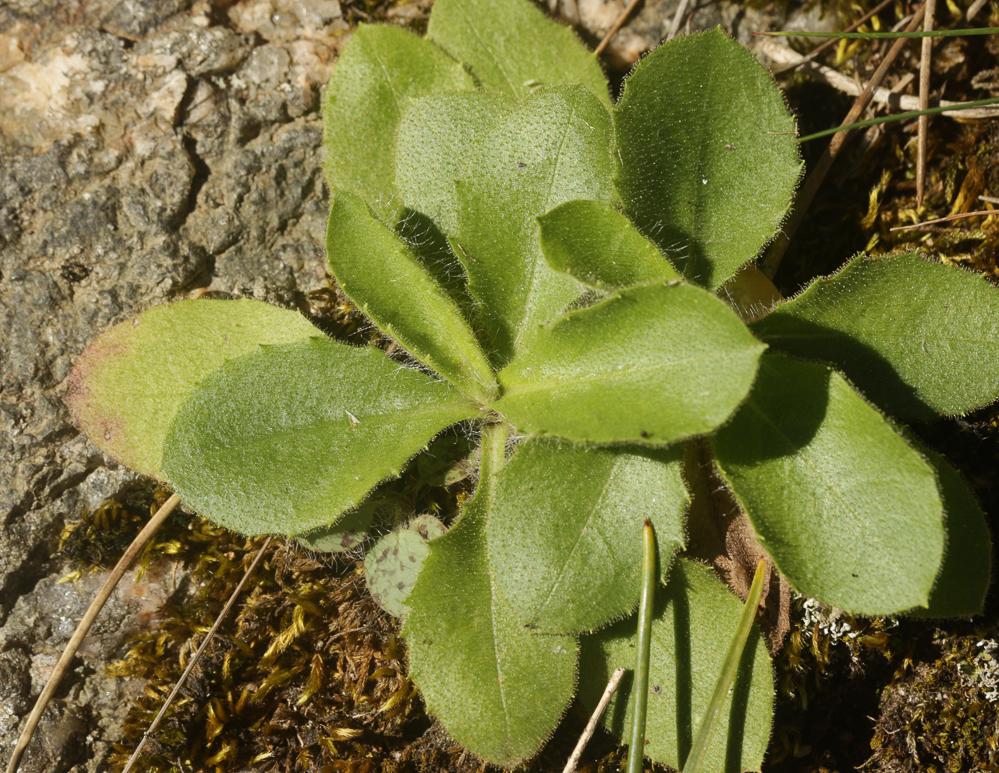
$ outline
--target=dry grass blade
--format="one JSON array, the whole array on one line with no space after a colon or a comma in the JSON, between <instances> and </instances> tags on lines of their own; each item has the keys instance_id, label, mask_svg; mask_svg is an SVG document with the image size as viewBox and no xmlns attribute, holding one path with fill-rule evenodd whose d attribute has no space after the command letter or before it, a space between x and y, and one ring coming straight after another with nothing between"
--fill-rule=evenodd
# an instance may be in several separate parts
<instances>
[{"instance_id":1,"label":"dry grass blade","mask_svg":"<svg viewBox=\"0 0 999 773\"><path fill-rule=\"evenodd\" d=\"M631 0L628 4L615 20L606 34L594 50L594 56L599 57L605 50L611 41L627 20L641 1L642 0Z\"/></svg>"},{"instance_id":2,"label":"dry grass blade","mask_svg":"<svg viewBox=\"0 0 999 773\"><path fill-rule=\"evenodd\" d=\"M69 668L85 637L122 577L175 508L180 502L179 495L173 494L153 515L129 546L110 573L98 591L63 651L46 684L39 696L18 739L5 773L15 773L47 706Z\"/></svg>"},{"instance_id":3,"label":"dry grass blade","mask_svg":"<svg viewBox=\"0 0 999 773\"><path fill-rule=\"evenodd\" d=\"M925 184L927 153L927 140L929 116L924 114L918 118L916 181L916 204L917 208L922 206L925 193ZM928 37L922 39L919 79L919 110L928 110L929 103L932 57L932 39ZM936 0L926 0L923 27L924 32L932 32L934 23Z\"/></svg>"},{"instance_id":4,"label":"dry grass blade","mask_svg":"<svg viewBox=\"0 0 999 773\"><path fill-rule=\"evenodd\" d=\"M987 0L976 0L967 8L966 17L967 21L972 21L987 3Z\"/></svg>"},{"instance_id":5,"label":"dry grass blade","mask_svg":"<svg viewBox=\"0 0 999 773\"><path fill-rule=\"evenodd\" d=\"M833 163L845 144L849 133L842 131L837 131L823 154L805 181L800 190L792 212L781 234L773 243L763 259L762 269L770 278L774 277L792 238ZM884 80L903 50L906 43L906 38L900 38L895 41L867 84L855 100L850 110L842 122L841 127L854 124L873 99L874 93ZM913 31L922 24L924 7L920 7L913 15L906 27L906 31Z\"/></svg>"},{"instance_id":6,"label":"dry grass blade","mask_svg":"<svg viewBox=\"0 0 999 773\"><path fill-rule=\"evenodd\" d=\"M262 559L272 540L272 536L267 538L258 550L251 563L214 621L210 629L168 695L149 727L144 733L123 769L122 773L128 773L138 760L146 742L155 733L167 711L214 637L222 623L226 618Z\"/></svg>"},{"instance_id":7,"label":"dry grass blade","mask_svg":"<svg viewBox=\"0 0 999 773\"><path fill-rule=\"evenodd\" d=\"M564 768L562 773L573 773L577 768L583 753L593 734L610 700L617 689L626 669L619 667L612 674L598 703L585 727Z\"/></svg>"},{"instance_id":8,"label":"dry grass blade","mask_svg":"<svg viewBox=\"0 0 999 773\"><path fill-rule=\"evenodd\" d=\"M689 6L689 0L681 0L673 17L670 29L665 40L671 40L677 35L684 20L687 15Z\"/></svg>"},{"instance_id":9,"label":"dry grass blade","mask_svg":"<svg viewBox=\"0 0 999 773\"><path fill-rule=\"evenodd\" d=\"M938 224L969 218L983 216L993 216L999 213L995 210L978 210L969 212L958 213L914 224L892 227L890 232L901 232L913 230L918 230Z\"/></svg>"}]
</instances>

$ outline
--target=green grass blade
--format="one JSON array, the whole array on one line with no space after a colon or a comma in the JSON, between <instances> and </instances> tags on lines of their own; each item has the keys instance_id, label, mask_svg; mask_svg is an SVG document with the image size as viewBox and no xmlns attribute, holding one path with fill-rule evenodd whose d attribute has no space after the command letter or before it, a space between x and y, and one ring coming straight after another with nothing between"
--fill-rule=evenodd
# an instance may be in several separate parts
<instances>
[{"instance_id":1,"label":"green grass blade","mask_svg":"<svg viewBox=\"0 0 999 773\"><path fill-rule=\"evenodd\" d=\"M978 36L999 34L999 27L984 27L982 28L943 29L908 31L856 32L789 31L778 31L753 33L760 36L781 37L824 38L858 40L870 40L932 38L941 38Z\"/></svg>"},{"instance_id":2,"label":"green grass blade","mask_svg":"<svg viewBox=\"0 0 999 773\"><path fill-rule=\"evenodd\" d=\"M762 594L764 577L766 573L766 561L761 559L757 566L738 627L730 645L722 671L719 677L706 712L696 735L691 751L681 773L698 773L721 709L735 680L744 649L751 631Z\"/></svg>"},{"instance_id":3,"label":"green grass blade","mask_svg":"<svg viewBox=\"0 0 999 773\"><path fill-rule=\"evenodd\" d=\"M641 594L639 604L636 665L634 675L633 691L634 701L632 715L633 719L627 765L627 773L641 773L643 767L649 680L649 669L652 621L655 591L657 582L656 559L656 541L655 532L651 522L646 518L643 529L643 561Z\"/></svg>"},{"instance_id":4,"label":"green grass blade","mask_svg":"<svg viewBox=\"0 0 999 773\"><path fill-rule=\"evenodd\" d=\"M999 105L999 96L952 105L939 106L922 110L907 111L878 117L824 130L798 138L798 142L806 142L846 131L898 121L903 121L925 115L934 115Z\"/></svg>"}]
</instances>

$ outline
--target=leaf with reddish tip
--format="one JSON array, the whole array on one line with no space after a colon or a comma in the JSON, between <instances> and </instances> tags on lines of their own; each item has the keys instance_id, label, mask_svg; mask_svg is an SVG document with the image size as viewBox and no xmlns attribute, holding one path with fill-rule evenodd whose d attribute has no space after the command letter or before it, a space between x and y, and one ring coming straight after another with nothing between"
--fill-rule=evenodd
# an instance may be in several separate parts
<instances>
[{"instance_id":1,"label":"leaf with reddish tip","mask_svg":"<svg viewBox=\"0 0 999 773\"><path fill-rule=\"evenodd\" d=\"M70 376L66 400L77 426L104 452L143 474L162 479L161 466L164 440L175 414L200 380L223 365L228 360L252 352L261 344L282 344L324 335L298 313L253 300L188 300L153 308L105 331L80 355Z\"/></svg>"}]
</instances>

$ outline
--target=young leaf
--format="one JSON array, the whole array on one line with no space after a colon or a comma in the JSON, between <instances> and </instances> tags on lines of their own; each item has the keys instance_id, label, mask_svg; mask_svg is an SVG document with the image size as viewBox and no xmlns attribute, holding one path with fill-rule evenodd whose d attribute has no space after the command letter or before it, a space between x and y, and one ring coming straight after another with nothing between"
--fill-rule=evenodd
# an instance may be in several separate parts
<instances>
[{"instance_id":1,"label":"young leaf","mask_svg":"<svg viewBox=\"0 0 999 773\"><path fill-rule=\"evenodd\" d=\"M578 446L552 439L535 438L522 443L500 476L487 531L491 562L498 586L523 621L532 629L566 633L593 630L633 611L638 601L641 565L637 536L646 517L652 521L657 534L660 570L666 577L674 553L684 545L683 518L688 499L681 474L681 449L615 449Z\"/></svg>"},{"instance_id":2,"label":"young leaf","mask_svg":"<svg viewBox=\"0 0 999 773\"><path fill-rule=\"evenodd\" d=\"M400 127L400 146L407 150L397 158L398 182L406 206L427 215L449 238L467 273L469 290L478 311L476 322L497 365L506 362L514 351L527 345L541 324L560 314L582 292L578 282L551 269L541 256L536 218L560 203L575 199L609 199L613 196L610 116L587 90L577 87L544 91L523 102L487 94L466 94L427 98L414 102L406 112Z\"/></svg>"},{"instance_id":3,"label":"young leaf","mask_svg":"<svg viewBox=\"0 0 999 773\"><path fill-rule=\"evenodd\" d=\"M619 187L627 212L642 231L653 238L690 279L714 289L745 264L773 237L787 210L801 170L793 120L771 76L746 49L717 29L668 41L639 62L627 80L614 117L622 166Z\"/></svg>"},{"instance_id":4,"label":"young leaf","mask_svg":"<svg viewBox=\"0 0 999 773\"><path fill-rule=\"evenodd\" d=\"M431 12L427 37L467 65L485 89L504 93L519 98L528 96L541 86L584 85L607 106L611 106L608 84L598 61L570 28L548 18L532 3L525 0L437 0Z\"/></svg>"},{"instance_id":5,"label":"young leaf","mask_svg":"<svg viewBox=\"0 0 999 773\"><path fill-rule=\"evenodd\" d=\"M868 615L893 614L927 604L944 552L943 510L933 469L839 374L825 366L767 354L749 398L730 423L719 431L713 440L720 469L747 514L762 544L797 591L853 613Z\"/></svg>"},{"instance_id":6,"label":"young leaf","mask_svg":"<svg viewBox=\"0 0 999 773\"><path fill-rule=\"evenodd\" d=\"M494 427L487 430L483 450L483 467L476 495L464 504L460 518L448 533L431 543L430 552L407 603L411 609L403 629L409 649L410 675L419 687L429 712L440 720L453 738L490 763L511 767L534 754L555 729L574 692L578 645L572 637L537 635L526 629L495 582L495 573L490 564L486 542L486 524L494 515L495 471L502 464L505 436Z\"/></svg>"},{"instance_id":7,"label":"young leaf","mask_svg":"<svg viewBox=\"0 0 999 773\"><path fill-rule=\"evenodd\" d=\"M803 292L754 325L759 335L776 347L797 355L824 359L843 369L871 399L900 416L927 418L934 412L956 416L999 399L999 290L977 274L927 260L915 254L900 254L884 258L858 257L834 276L818 279Z\"/></svg>"},{"instance_id":8,"label":"young leaf","mask_svg":"<svg viewBox=\"0 0 999 773\"><path fill-rule=\"evenodd\" d=\"M432 43L402 28L388 25L361 25L355 31L339 56L327 88L323 109L326 180L331 189L349 191L363 198L382 222L393 226L399 213L399 203L394 183L395 171L396 136L400 116L407 99L437 93L474 89L474 81L461 65Z\"/></svg>"},{"instance_id":9,"label":"young leaf","mask_svg":"<svg viewBox=\"0 0 999 773\"><path fill-rule=\"evenodd\" d=\"M577 200L565 203L539 218L541 246L546 260L552 268L570 275L586 285L605 290L613 290L653 281L679 278L678 273L654 244L638 231L632 223L612 205L606 202Z\"/></svg>"},{"instance_id":10,"label":"young leaf","mask_svg":"<svg viewBox=\"0 0 999 773\"><path fill-rule=\"evenodd\" d=\"M946 544L943 564L937 577L926 608L913 610L910 614L917 617L936 618L970 617L982 613L991 578L992 544L990 532L985 515L968 485L958 471L939 454L923 450L937 473L939 488L944 505L946 536Z\"/></svg>"},{"instance_id":11,"label":"young leaf","mask_svg":"<svg viewBox=\"0 0 999 773\"><path fill-rule=\"evenodd\" d=\"M695 730L699 727L708 708L716 681L725 663L728 645L741 620L742 605L707 568L686 558L675 561L668 587L659 593L652 628L652 648L645 756L657 762L680 770L690 752ZM714 732L704 757L703 770L737 772L760 769L769 740L774 698L773 680L769 658L756 626L743 653L735 685L720 715L727 720L726 732ZM585 708L595 705L610 674L619 666L631 666L635 659L636 640L634 621L630 619L582 640L580 702ZM626 677L607 709L603 725L625 743L631 722L631 680Z\"/></svg>"},{"instance_id":12,"label":"young leaf","mask_svg":"<svg viewBox=\"0 0 999 773\"><path fill-rule=\"evenodd\" d=\"M378 350L356 348L325 339L311 339L302 343L268 347L230 362L204 380L179 410L165 442L163 468L167 478L186 504L217 523L244 534L276 533L297 534L335 523L342 514L356 506L377 483L400 472L401 467L445 427L476 415L478 410L447 385L395 363Z\"/></svg>"},{"instance_id":13,"label":"young leaf","mask_svg":"<svg viewBox=\"0 0 999 773\"><path fill-rule=\"evenodd\" d=\"M416 582L423 564L430 552L429 541L443 535L446 530L443 524L432 515L419 515L408 524L399 527L381 537L368 552L364 560L365 577L368 589L374 599L384 610L397 617L403 617L410 611L406 601Z\"/></svg>"},{"instance_id":14,"label":"young leaf","mask_svg":"<svg viewBox=\"0 0 999 773\"><path fill-rule=\"evenodd\" d=\"M330 269L341 288L382 331L396 340L419 360L453 383L466 394L481 402L488 402L498 391L495 376L472 331L457 306L392 230L380 223L361 200L349 193L336 191L330 213L326 241Z\"/></svg>"},{"instance_id":15,"label":"young leaf","mask_svg":"<svg viewBox=\"0 0 999 773\"><path fill-rule=\"evenodd\" d=\"M176 412L200 380L231 359L256 350L259 345L288 343L323 334L298 313L252 300L189 300L156 307L101 333L77 360L69 379L66 401L76 423L98 448L144 475L162 479L161 466L165 436Z\"/></svg>"},{"instance_id":16,"label":"young leaf","mask_svg":"<svg viewBox=\"0 0 999 773\"><path fill-rule=\"evenodd\" d=\"M631 287L594 306L572 312L541 332L534 346L517 357L499 374L504 393L494 406L519 429L556 435L574 440L602 443L634 442L661 446L715 429L733 413L750 389L764 345L756 340L726 305L704 290L678 282Z\"/></svg>"}]
</instances>

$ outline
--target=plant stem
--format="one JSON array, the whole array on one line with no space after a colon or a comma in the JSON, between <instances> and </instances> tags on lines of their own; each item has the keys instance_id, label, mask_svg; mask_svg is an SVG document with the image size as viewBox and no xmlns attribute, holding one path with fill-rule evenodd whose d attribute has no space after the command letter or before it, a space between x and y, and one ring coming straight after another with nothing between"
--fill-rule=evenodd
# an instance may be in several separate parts
<instances>
[{"instance_id":1,"label":"plant stem","mask_svg":"<svg viewBox=\"0 0 999 773\"><path fill-rule=\"evenodd\" d=\"M509 428L506 423L500 422L483 425L481 440L480 487L490 486L493 478L503 466L506 456L506 443L508 438Z\"/></svg>"},{"instance_id":2,"label":"plant stem","mask_svg":"<svg viewBox=\"0 0 999 773\"><path fill-rule=\"evenodd\" d=\"M180 502L178 494L172 494L150 519L131 543L110 573L98 591L63 651L46 684L38 698L19 737L6 769L6 773L15 773L47 706L69 668L84 639L123 575Z\"/></svg>"},{"instance_id":3,"label":"plant stem","mask_svg":"<svg viewBox=\"0 0 999 773\"><path fill-rule=\"evenodd\" d=\"M999 34L999 27L985 27L981 28L947 29L904 31L864 32L809 32L789 31L755 32L754 35L773 37L799 37L868 40L902 39L940 38L990 35Z\"/></svg>"},{"instance_id":4,"label":"plant stem","mask_svg":"<svg viewBox=\"0 0 999 773\"><path fill-rule=\"evenodd\" d=\"M891 122L907 120L925 115L929 116L946 112L950 113L995 105L999 105L999 97L993 97L954 105L933 107L925 110L916 110L896 113L846 124L800 137L798 142L805 142L847 131Z\"/></svg>"},{"instance_id":5,"label":"plant stem","mask_svg":"<svg viewBox=\"0 0 999 773\"><path fill-rule=\"evenodd\" d=\"M643 554L641 594L639 602L636 663L632 688L633 699L632 710L632 724L626 773L641 773L643 768L648 695L652 617L654 608L657 575L656 566L656 539L654 529L650 521L646 518L643 528L642 550Z\"/></svg>"},{"instance_id":6,"label":"plant stem","mask_svg":"<svg viewBox=\"0 0 999 773\"><path fill-rule=\"evenodd\" d=\"M737 629L731 642L720 674L703 719L699 727L689 755L681 773L698 773L703 762L718 717L736 678L744 649L753 625L762 594L763 584L766 573L766 561L761 559L758 563Z\"/></svg>"},{"instance_id":7,"label":"plant stem","mask_svg":"<svg viewBox=\"0 0 999 773\"><path fill-rule=\"evenodd\" d=\"M147 741L156 731L166 713L192 672L248 582L264 555L273 538L268 536L257 552L251 563L215 620L213 624L170 692L152 722L142 736L121 773L129 773L138 760Z\"/></svg>"}]
</instances>

